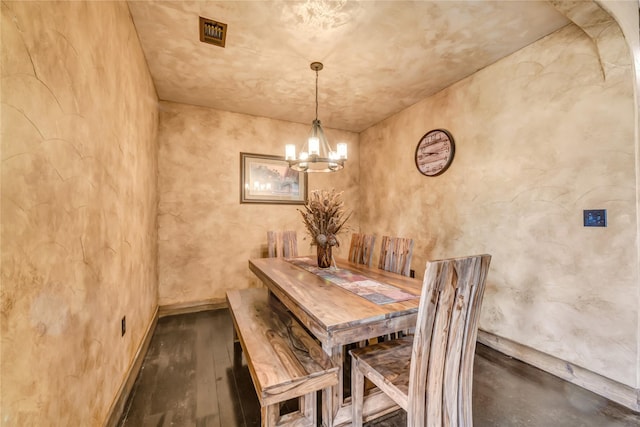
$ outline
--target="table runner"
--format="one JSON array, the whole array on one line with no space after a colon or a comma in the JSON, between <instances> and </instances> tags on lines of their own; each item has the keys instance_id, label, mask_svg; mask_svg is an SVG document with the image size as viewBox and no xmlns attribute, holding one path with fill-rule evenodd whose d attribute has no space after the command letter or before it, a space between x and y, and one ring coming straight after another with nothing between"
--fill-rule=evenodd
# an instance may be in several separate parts
<instances>
[{"instance_id":1,"label":"table runner","mask_svg":"<svg viewBox=\"0 0 640 427\"><path fill-rule=\"evenodd\" d=\"M408 293L397 287L389 284L381 283L347 269L329 268L318 268L314 258L299 257L297 258L286 258L287 261L316 275L328 281L368 300L379 305L394 303L416 298L419 298L419 296Z\"/></svg>"}]
</instances>

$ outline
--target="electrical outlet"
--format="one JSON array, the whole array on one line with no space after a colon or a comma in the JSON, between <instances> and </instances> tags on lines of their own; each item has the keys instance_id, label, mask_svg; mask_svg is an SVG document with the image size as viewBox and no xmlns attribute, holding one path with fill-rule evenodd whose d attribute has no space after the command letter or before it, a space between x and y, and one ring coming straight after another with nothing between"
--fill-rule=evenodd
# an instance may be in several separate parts
<instances>
[{"instance_id":1,"label":"electrical outlet","mask_svg":"<svg viewBox=\"0 0 640 427\"><path fill-rule=\"evenodd\" d=\"M126 332L126 316L123 316L121 320L121 336L124 336Z\"/></svg>"}]
</instances>

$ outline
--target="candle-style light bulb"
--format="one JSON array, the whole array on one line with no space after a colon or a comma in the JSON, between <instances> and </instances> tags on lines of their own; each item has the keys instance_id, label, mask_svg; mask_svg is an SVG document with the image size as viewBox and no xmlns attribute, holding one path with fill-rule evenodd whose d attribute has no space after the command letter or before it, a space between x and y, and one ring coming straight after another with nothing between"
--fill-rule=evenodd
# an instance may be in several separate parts
<instances>
[{"instance_id":1,"label":"candle-style light bulb","mask_svg":"<svg viewBox=\"0 0 640 427\"><path fill-rule=\"evenodd\" d=\"M317 137L310 137L308 143L309 141L309 154L312 155L319 155L319 138Z\"/></svg>"},{"instance_id":2,"label":"candle-style light bulb","mask_svg":"<svg viewBox=\"0 0 640 427\"><path fill-rule=\"evenodd\" d=\"M341 159L347 159L347 144L345 143L338 143L337 146L338 157Z\"/></svg>"},{"instance_id":3,"label":"candle-style light bulb","mask_svg":"<svg viewBox=\"0 0 640 427\"><path fill-rule=\"evenodd\" d=\"M300 155L300 160L307 160L309 156L307 152L301 152ZM308 167L308 163L306 162L303 162L299 163L300 168L304 169L305 171Z\"/></svg>"},{"instance_id":4,"label":"candle-style light bulb","mask_svg":"<svg viewBox=\"0 0 640 427\"><path fill-rule=\"evenodd\" d=\"M296 148L294 144L287 144L285 147L285 156L286 160L295 160L295 159L296 153L295 155Z\"/></svg>"}]
</instances>

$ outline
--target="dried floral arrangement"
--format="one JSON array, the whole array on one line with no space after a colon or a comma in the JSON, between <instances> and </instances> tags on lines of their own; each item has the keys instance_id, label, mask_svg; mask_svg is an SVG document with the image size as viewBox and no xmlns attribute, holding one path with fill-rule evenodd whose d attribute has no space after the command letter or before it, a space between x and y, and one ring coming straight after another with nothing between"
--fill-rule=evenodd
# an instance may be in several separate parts
<instances>
[{"instance_id":1,"label":"dried floral arrangement","mask_svg":"<svg viewBox=\"0 0 640 427\"><path fill-rule=\"evenodd\" d=\"M309 233L313 239L312 243L321 247L332 246L339 246L339 242L336 236L351 216L351 212L345 214L344 203L342 200L342 192L337 192L333 188L331 191L325 190L315 190L311 192L308 201L303 210L298 209L302 215L304 223Z\"/></svg>"}]
</instances>

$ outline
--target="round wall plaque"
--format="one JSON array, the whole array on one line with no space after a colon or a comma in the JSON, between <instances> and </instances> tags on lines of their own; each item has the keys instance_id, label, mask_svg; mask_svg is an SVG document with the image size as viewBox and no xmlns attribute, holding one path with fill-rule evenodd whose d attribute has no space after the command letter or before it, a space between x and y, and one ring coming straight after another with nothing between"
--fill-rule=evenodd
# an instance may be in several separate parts
<instances>
[{"instance_id":1,"label":"round wall plaque","mask_svg":"<svg viewBox=\"0 0 640 427\"><path fill-rule=\"evenodd\" d=\"M442 174L450 165L454 157L455 147L452 135L447 131L443 129L436 129L428 132L421 138L417 146L415 154L415 161L417 169L425 176L436 176Z\"/></svg>"}]
</instances>

